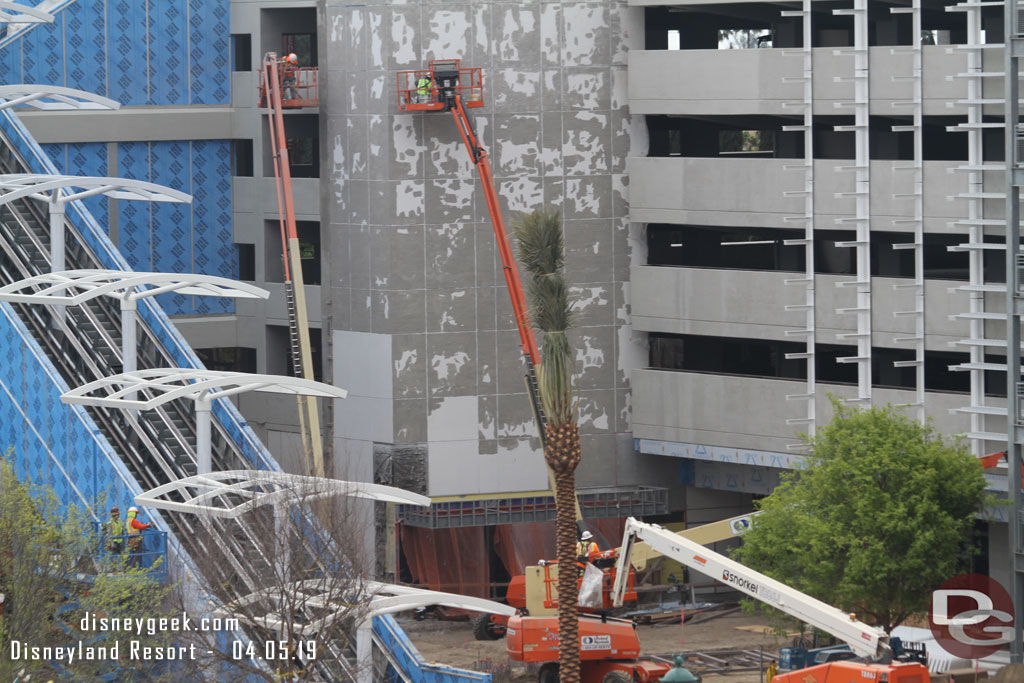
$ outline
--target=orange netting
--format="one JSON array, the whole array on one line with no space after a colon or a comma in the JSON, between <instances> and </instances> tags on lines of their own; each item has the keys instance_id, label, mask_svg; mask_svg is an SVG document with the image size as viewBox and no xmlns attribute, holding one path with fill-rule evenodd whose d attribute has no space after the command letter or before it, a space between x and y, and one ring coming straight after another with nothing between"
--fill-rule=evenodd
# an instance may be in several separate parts
<instances>
[{"instance_id":1,"label":"orange netting","mask_svg":"<svg viewBox=\"0 0 1024 683\"><path fill-rule=\"evenodd\" d=\"M401 530L401 545L414 582L430 589L483 598L489 597L489 572L488 553L484 546L484 527L433 530L429 529L403 526Z\"/></svg>"}]
</instances>

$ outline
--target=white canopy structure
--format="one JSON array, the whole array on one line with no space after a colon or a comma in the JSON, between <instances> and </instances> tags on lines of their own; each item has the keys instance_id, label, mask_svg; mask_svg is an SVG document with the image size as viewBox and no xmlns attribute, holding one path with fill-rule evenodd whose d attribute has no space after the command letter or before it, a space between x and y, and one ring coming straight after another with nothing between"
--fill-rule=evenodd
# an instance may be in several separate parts
<instances>
[{"instance_id":1,"label":"white canopy structure","mask_svg":"<svg viewBox=\"0 0 1024 683\"><path fill-rule=\"evenodd\" d=\"M155 368L124 373L100 379L70 390L61 396L62 402L103 407L148 410L180 398L192 399L195 403L196 415L198 475L211 473L211 413L213 400L253 391L332 398L346 398L347 392L343 389L312 380L283 376L178 368ZM134 398L141 393L143 398Z\"/></svg>"},{"instance_id":2,"label":"white canopy structure","mask_svg":"<svg viewBox=\"0 0 1024 683\"><path fill-rule=\"evenodd\" d=\"M239 298L269 298L270 292L255 286L216 276L196 274L175 274L92 269L84 269L43 274L0 287L0 300L15 303L59 305L79 305L100 296L108 296L119 300L122 318L122 359L124 372L131 372L137 369L137 303L140 299L167 293L176 293L185 295Z\"/></svg>"},{"instance_id":3,"label":"white canopy structure","mask_svg":"<svg viewBox=\"0 0 1024 683\"><path fill-rule=\"evenodd\" d=\"M0 3L0 23L15 23L20 24L43 23L52 23L55 19L53 14L43 10L10 1L2 0Z\"/></svg>"},{"instance_id":4,"label":"white canopy structure","mask_svg":"<svg viewBox=\"0 0 1024 683\"><path fill-rule=\"evenodd\" d=\"M342 495L384 502L428 506L431 502L429 497L385 485L338 480L261 470L229 470L183 478L157 487L135 497L136 504L162 509L232 519L261 506L311 500Z\"/></svg>"},{"instance_id":5,"label":"white canopy structure","mask_svg":"<svg viewBox=\"0 0 1024 683\"><path fill-rule=\"evenodd\" d=\"M21 106L29 106L46 111L114 110L119 109L121 105L117 101L85 91L71 88L42 84L18 84L0 86L0 110Z\"/></svg>"},{"instance_id":6,"label":"white canopy structure","mask_svg":"<svg viewBox=\"0 0 1024 683\"><path fill-rule=\"evenodd\" d=\"M148 182L122 178L30 174L2 174L0 178L0 206L22 198L29 197L47 202L49 207L51 234L51 272L64 271L64 222L65 206L67 202L94 196L105 196L111 199L177 203L192 203L191 195L166 187ZM78 190L67 193L61 191L74 189Z\"/></svg>"},{"instance_id":7,"label":"white canopy structure","mask_svg":"<svg viewBox=\"0 0 1024 683\"><path fill-rule=\"evenodd\" d=\"M359 683L371 683L373 679L372 662L372 617L433 605L440 605L466 610L512 616L517 612L513 606L484 599L443 592L371 581L364 581L361 586L369 595L369 610L364 620L357 629L356 645ZM242 607L262 601L269 605L287 604L282 598L290 595L292 603L299 602L310 620L300 625L290 624L293 635L301 636L317 633L338 620L337 612L349 609L348 604L340 604L341 596L323 596L323 587L330 584L323 579L312 579L270 588L244 597L232 604L236 607ZM275 610L256 617L247 617L236 610L229 611L223 609L212 612L217 616L235 618L244 623L278 631L285 631L289 626ZM303 594L300 600L295 599L296 594Z\"/></svg>"}]
</instances>

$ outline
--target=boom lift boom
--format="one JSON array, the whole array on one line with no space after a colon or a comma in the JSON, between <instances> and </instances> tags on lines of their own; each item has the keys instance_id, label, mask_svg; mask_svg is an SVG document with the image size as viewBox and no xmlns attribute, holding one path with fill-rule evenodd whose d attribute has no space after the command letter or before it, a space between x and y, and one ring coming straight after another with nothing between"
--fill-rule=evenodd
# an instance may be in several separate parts
<instances>
[{"instance_id":1,"label":"boom lift boom","mask_svg":"<svg viewBox=\"0 0 1024 683\"><path fill-rule=\"evenodd\" d=\"M646 542L655 550L695 570L709 575L764 603L845 641L858 656L884 662L891 661L892 655L888 636L882 630L859 621L852 615L805 594L664 528L629 518L626 523L617 566L616 580L612 589L613 604L619 607L622 603L632 548L636 541Z\"/></svg>"}]
</instances>

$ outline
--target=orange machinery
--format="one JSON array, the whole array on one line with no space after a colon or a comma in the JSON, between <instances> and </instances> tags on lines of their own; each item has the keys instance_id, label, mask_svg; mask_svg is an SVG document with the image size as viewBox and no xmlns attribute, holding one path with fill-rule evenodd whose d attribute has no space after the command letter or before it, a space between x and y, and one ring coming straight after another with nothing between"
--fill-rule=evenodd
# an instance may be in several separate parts
<instances>
[{"instance_id":1,"label":"orange machinery","mask_svg":"<svg viewBox=\"0 0 1024 683\"><path fill-rule=\"evenodd\" d=\"M641 647L632 621L590 615L579 615L581 680L589 683L620 682L624 673L630 680L642 683L656 682L673 667L665 662L639 659ZM555 683L558 679L559 638L557 616L530 617L512 616L508 623L507 651L511 659L531 663L544 662L538 673L538 683Z\"/></svg>"},{"instance_id":2,"label":"orange machinery","mask_svg":"<svg viewBox=\"0 0 1024 683\"><path fill-rule=\"evenodd\" d=\"M558 609L557 588L557 562L545 562L527 568L527 573L513 577L510 581L506 597L507 602L524 614L537 615L549 615ZM587 613L613 609L612 595L617 569L614 563L618 556L618 549L614 548L591 557L591 561L602 568L602 605L598 608L580 607L580 612ZM495 614L482 614L473 619L474 635L477 640L496 640L505 636L509 617ZM631 604L637 601L635 586L635 570L631 567L628 574L624 600ZM582 573L578 581L577 590L582 582Z\"/></svg>"},{"instance_id":3,"label":"orange machinery","mask_svg":"<svg viewBox=\"0 0 1024 683\"><path fill-rule=\"evenodd\" d=\"M630 621L581 614L579 619L581 680L590 683L616 683L625 679L642 683L657 682L672 667L663 661L640 659L640 644L633 625ZM928 668L919 663L873 664L848 660L828 663L777 675L772 679L772 683L930 683ZM538 683L555 683L558 679L558 617L528 617L514 616L508 620L507 652L512 660L533 663L544 662L538 673Z\"/></svg>"},{"instance_id":4,"label":"orange machinery","mask_svg":"<svg viewBox=\"0 0 1024 683\"><path fill-rule=\"evenodd\" d=\"M917 662L882 664L868 664L851 660L846 660L824 664L777 675L772 679L772 683L930 683L928 668Z\"/></svg>"}]
</instances>

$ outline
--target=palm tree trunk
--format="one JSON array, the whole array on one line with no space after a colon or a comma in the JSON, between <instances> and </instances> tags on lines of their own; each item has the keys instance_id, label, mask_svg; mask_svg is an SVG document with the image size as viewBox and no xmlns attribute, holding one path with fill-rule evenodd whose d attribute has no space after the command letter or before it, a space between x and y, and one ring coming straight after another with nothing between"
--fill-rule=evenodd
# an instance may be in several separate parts
<instances>
[{"instance_id":1,"label":"palm tree trunk","mask_svg":"<svg viewBox=\"0 0 1024 683\"><path fill-rule=\"evenodd\" d=\"M556 533L559 569L558 573L559 629L560 656L559 661L559 683L580 683L578 619L578 588L577 575L574 468L555 474L556 492Z\"/></svg>"}]
</instances>

